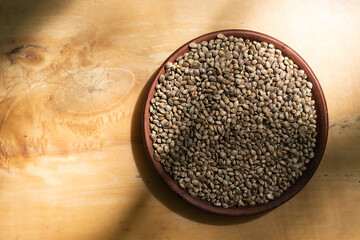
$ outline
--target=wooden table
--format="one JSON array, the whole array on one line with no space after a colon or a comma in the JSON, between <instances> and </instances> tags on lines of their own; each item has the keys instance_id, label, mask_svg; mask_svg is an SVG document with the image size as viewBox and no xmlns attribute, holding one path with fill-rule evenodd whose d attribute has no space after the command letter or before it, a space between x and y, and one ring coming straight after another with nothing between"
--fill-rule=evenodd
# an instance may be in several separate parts
<instances>
[{"instance_id":1,"label":"wooden table","mask_svg":"<svg viewBox=\"0 0 360 240\"><path fill-rule=\"evenodd\" d=\"M84 1L6 0L0 2L0 227L0 240L41 239L99 239L104 240L127 239L324 239L360 239L360 233L360 53L360 1L354 1L162 1ZM266 214L244 218L221 217L203 212L185 203L169 190L155 173L146 156L142 143L140 123L146 87L157 68L174 50L185 42L204 33L229 28L249 29L266 33L285 42L303 56L317 75L327 98L330 122L329 141L321 165L308 185L295 197L284 205Z\"/></svg>"}]
</instances>

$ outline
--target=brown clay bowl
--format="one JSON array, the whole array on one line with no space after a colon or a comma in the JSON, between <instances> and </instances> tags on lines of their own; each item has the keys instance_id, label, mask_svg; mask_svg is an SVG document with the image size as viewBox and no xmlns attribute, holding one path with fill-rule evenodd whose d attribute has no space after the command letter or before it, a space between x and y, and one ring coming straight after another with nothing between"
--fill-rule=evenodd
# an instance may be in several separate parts
<instances>
[{"instance_id":1,"label":"brown clay bowl","mask_svg":"<svg viewBox=\"0 0 360 240\"><path fill-rule=\"evenodd\" d=\"M274 38L264 34L252 31L244 30L223 30L206 34L196 38L186 43L169 56L160 68L155 76L154 81L151 85L145 104L143 124L143 130L146 149L149 157L157 172L160 176L173 191L187 202L203 210L217 214L232 216L246 216L261 213L277 207L281 205L296 195L309 181L315 172L322 158L326 145L328 134L328 114L326 102L322 89L314 73L304 59L288 46L280 41ZM162 164L153 159L154 151L150 137L149 114L150 101L153 97L159 76L165 73L164 66L168 61L173 62L179 56L189 51L188 46L191 42L200 43L205 40L208 41L215 38L220 33L229 36L234 36L261 42L262 41L273 44L276 48L281 50L283 54L293 60L300 68L304 70L308 77L308 80L312 82L313 86L312 91L315 102L315 106L317 114L317 144L314 153L315 157L307 164L307 170L304 171L302 176L280 196L266 204L252 206L225 208L213 206L211 203L192 196L185 190L180 188L176 181L165 171Z\"/></svg>"}]
</instances>

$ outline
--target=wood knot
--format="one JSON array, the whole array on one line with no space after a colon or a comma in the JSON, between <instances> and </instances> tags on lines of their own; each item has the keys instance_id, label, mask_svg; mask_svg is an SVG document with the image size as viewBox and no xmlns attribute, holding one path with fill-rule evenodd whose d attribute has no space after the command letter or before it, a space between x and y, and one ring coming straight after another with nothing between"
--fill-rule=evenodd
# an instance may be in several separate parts
<instances>
[{"instance_id":1,"label":"wood knot","mask_svg":"<svg viewBox=\"0 0 360 240\"><path fill-rule=\"evenodd\" d=\"M9 58L12 64L20 63L28 65L35 65L40 64L44 61L44 57L39 53L41 51L42 47L34 45L24 45L14 49L7 53L6 54Z\"/></svg>"}]
</instances>

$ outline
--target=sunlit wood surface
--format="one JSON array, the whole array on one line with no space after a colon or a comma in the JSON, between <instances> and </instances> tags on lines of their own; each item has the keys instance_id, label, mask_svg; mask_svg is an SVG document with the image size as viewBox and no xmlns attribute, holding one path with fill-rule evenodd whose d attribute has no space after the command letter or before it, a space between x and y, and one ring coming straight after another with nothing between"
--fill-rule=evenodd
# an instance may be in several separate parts
<instances>
[{"instance_id":1,"label":"sunlit wood surface","mask_svg":"<svg viewBox=\"0 0 360 240\"><path fill-rule=\"evenodd\" d=\"M65 239L97 239L101 240L134 239L184 240L192 239L360 239L360 17L360 1L165 1L75 0L71 1L43 0L2 0L0 4L0 240ZM142 143L140 123L146 87L157 68L172 52L186 41L208 32L230 28L250 29L268 34L286 43L297 51L312 67L322 86L327 99L330 122L329 140L323 161L311 181L297 196L281 207L262 215L245 218L220 217L202 212L177 198L156 175L146 157Z\"/></svg>"}]
</instances>

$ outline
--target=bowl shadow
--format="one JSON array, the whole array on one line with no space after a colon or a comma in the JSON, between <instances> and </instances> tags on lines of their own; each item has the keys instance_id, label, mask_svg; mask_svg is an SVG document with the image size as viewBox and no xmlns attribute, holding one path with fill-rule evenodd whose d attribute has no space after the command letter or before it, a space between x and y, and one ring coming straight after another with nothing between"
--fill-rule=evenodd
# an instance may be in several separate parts
<instances>
[{"instance_id":1,"label":"bowl shadow","mask_svg":"<svg viewBox=\"0 0 360 240\"><path fill-rule=\"evenodd\" d=\"M268 213L268 212L251 216L235 217L223 216L204 211L190 204L185 201L168 187L156 172L154 167L147 155L142 134L142 124L144 107L147 95L150 87L159 70L158 68L148 80L141 91L137 100L132 118L131 127L131 139L132 151L136 166L143 181L148 189L153 195L158 200L169 209L179 215L193 221L211 225L229 225L245 223L256 219Z\"/></svg>"},{"instance_id":2,"label":"bowl shadow","mask_svg":"<svg viewBox=\"0 0 360 240\"><path fill-rule=\"evenodd\" d=\"M304 59L292 49L284 43L272 37L265 34L248 30L236 29L229 29L206 34L196 38L184 44L171 55L168 58L162 65L155 78L165 71L163 66L168 62L174 62L177 57L188 51L188 45L193 42L199 43L213 39L220 33L229 36L234 36L261 42L264 41L273 44L275 48L280 49L283 54L293 60L308 76L308 80L313 84L312 95L312 99L315 100L315 107L317 115L316 128L317 128L316 145L314 149L314 157L307 165L307 169L303 173L301 177L297 179L295 183L288 188L285 193L266 204L252 206L247 206L239 208L233 207L228 209L216 207L210 203L191 196L186 190L180 188L176 181L166 172L162 164L153 158L154 150L150 136L150 113L147 111L143 111L144 116L143 128L145 147L147 155L151 161L157 173L171 189L192 205L213 213L230 216L247 216L265 212L275 208L283 204L300 192L309 181L315 172L321 161L326 145L328 134L328 112L325 97L319 82L316 76ZM144 109L150 107L150 100L154 95L156 82L153 82L149 89Z\"/></svg>"}]
</instances>

